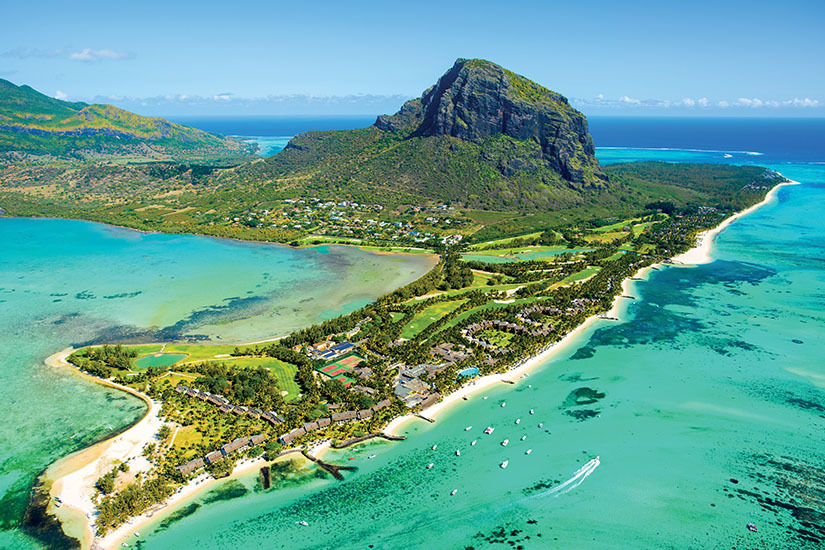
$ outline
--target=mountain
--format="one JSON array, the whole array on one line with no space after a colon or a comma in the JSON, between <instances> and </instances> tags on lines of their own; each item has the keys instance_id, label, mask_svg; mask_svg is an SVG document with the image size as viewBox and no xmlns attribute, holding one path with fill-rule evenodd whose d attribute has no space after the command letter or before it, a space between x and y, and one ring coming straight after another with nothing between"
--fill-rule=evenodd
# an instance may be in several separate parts
<instances>
[{"instance_id":1,"label":"mountain","mask_svg":"<svg viewBox=\"0 0 825 550\"><path fill-rule=\"evenodd\" d=\"M20 151L33 154L72 155L122 155L149 160L213 160L217 158L243 158L254 152L254 148L243 142L170 122L162 118L141 116L113 106L62 101L45 95L26 85L18 86L0 78L0 151Z\"/></svg>"},{"instance_id":2,"label":"mountain","mask_svg":"<svg viewBox=\"0 0 825 550\"><path fill-rule=\"evenodd\" d=\"M609 181L598 165L584 115L572 107L565 97L491 62L478 59L461 59L420 97L409 101L393 116L380 116L370 128L345 131L309 132L294 137L283 151L264 161L240 168L224 177L237 182L256 181L271 184L283 191L329 197L348 197L358 200L403 203L427 201L447 202L468 208L536 211L580 204L589 196L609 191Z\"/></svg>"}]
</instances>

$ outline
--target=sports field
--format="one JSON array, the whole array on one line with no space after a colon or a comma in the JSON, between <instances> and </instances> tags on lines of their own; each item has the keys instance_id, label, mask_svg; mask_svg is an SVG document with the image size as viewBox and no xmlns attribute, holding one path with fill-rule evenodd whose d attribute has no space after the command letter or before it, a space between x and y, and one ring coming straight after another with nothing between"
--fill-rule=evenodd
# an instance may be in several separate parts
<instances>
[{"instance_id":1,"label":"sports field","mask_svg":"<svg viewBox=\"0 0 825 550\"><path fill-rule=\"evenodd\" d=\"M359 364L364 360L356 355L350 355L346 357L319 368L317 370L335 380L337 380L348 387L355 381L346 375Z\"/></svg>"}]
</instances>

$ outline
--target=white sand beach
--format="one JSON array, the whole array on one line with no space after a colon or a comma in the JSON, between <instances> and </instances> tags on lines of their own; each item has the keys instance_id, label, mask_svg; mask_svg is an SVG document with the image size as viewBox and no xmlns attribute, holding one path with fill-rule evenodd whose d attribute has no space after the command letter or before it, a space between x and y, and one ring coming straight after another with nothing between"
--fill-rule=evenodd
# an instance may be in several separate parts
<instances>
[{"instance_id":1,"label":"white sand beach","mask_svg":"<svg viewBox=\"0 0 825 550\"><path fill-rule=\"evenodd\" d=\"M711 251L713 242L720 233L732 223L738 219L774 201L780 188L787 185L797 185L800 183L791 180L774 186L766 195L762 201L750 207L727 218L721 223L713 229L700 233L697 237L697 243L695 247L684 253L676 256L670 260L674 263L690 265L698 265L712 262Z\"/></svg>"},{"instance_id":2,"label":"white sand beach","mask_svg":"<svg viewBox=\"0 0 825 550\"><path fill-rule=\"evenodd\" d=\"M177 506L218 482L208 474L203 474L192 480L164 502L101 538L94 538L92 527L95 510L93 500L95 480L111 469L117 461L130 463L130 472L136 473L148 470L151 464L141 455L146 444L156 441L156 435L163 422L159 417L160 405L144 395L117 384L90 377L94 381L131 393L147 401L149 410L144 418L123 433L58 461L47 470L46 477L53 481L50 494L59 497L64 504L60 509L50 503L49 510L59 518L68 534L79 538L84 549L94 545L106 549L115 548L125 539L151 522L173 511ZM536 355L522 361L506 373L492 374L471 381L439 402L422 411L422 415L432 418L464 398L498 383L515 382L562 351L562 349L598 320L619 320L622 311L621 302L627 299L634 281L639 279L656 266L651 264L622 282L622 293L614 299L611 309L606 314L591 316L561 339ZM673 264L695 265L712 261L710 252L715 237L735 220L773 201L780 187L799 183L790 181L776 186L769 191L763 201L726 219L718 227L698 235L696 247L673 258ZM266 464L262 458L238 462L230 477L234 478L248 473ZM416 418L413 414L393 419L382 431L395 436L406 423ZM73 367L65 359L75 350L68 348L45 359L47 365ZM310 452L316 457L331 447L328 440L311 447ZM259 342L272 342L279 338Z\"/></svg>"}]
</instances>

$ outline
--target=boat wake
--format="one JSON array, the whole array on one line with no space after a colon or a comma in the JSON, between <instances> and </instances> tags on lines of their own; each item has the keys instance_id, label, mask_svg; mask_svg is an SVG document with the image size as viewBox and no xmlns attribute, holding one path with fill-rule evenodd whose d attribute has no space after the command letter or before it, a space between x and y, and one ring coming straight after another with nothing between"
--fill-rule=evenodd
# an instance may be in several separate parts
<instances>
[{"instance_id":1,"label":"boat wake","mask_svg":"<svg viewBox=\"0 0 825 550\"><path fill-rule=\"evenodd\" d=\"M548 496L558 497L567 493L578 487L589 475L593 473L600 463L600 459L598 456L585 464L580 468L567 480L549 489L522 499L520 502Z\"/></svg>"}]
</instances>

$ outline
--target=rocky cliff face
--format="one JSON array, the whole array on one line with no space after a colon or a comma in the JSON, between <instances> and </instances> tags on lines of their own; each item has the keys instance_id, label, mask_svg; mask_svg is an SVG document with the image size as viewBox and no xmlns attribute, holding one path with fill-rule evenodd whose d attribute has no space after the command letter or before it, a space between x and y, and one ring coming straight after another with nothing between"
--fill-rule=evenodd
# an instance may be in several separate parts
<instances>
[{"instance_id":1,"label":"rocky cliff face","mask_svg":"<svg viewBox=\"0 0 825 550\"><path fill-rule=\"evenodd\" d=\"M500 135L523 141L533 141L541 147L540 159L519 159L507 166L531 165L535 161L541 161L556 172L565 180L588 187L604 187L607 178L600 169L594 155L594 148L584 115L570 106L566 98L489 61L474 59L458 59L452 68L419 98L408 101L395 116L379 116L374 126L382 130L401 134L408 138L442 136L450 136L479 144L489 138Z\"/></svg>"}]
</instances>

